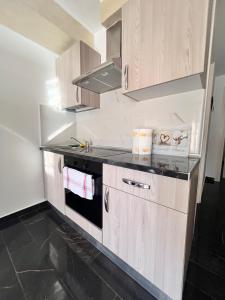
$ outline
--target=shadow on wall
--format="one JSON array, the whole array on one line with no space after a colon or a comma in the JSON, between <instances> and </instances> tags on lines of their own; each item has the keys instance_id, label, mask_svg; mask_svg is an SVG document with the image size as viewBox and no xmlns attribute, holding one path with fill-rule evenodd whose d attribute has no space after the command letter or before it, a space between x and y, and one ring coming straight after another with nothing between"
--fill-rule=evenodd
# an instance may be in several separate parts
<instances>
[{"instance_id":1,"label":"shadow on wall","mask_svg":"<svg viewBox=\"0 0 225 300\"><path fill-rule=\"evenodd\" d=\"M0 202L0 217L1 217L27 207L29 202L29 206L30 206L43 201L44 195L43 190L42 167L40 163L41 159L41 153L36 145L35 145L30 141L13 130L1 124L0 125L0 134L1 146L0 150L1 156L1 172L2 174L0 182L1 197Z\"/></svg>"},{"instance_id":2,"label":"shadow on wall","mask_svg":"<svg viewBox=\"0 0 225 300\"><path fill-rule=\"evenodd\" d=\"M74 113L63 111L56 107L48 105L40 105L40 116L41 138L41 145L52 144L60 144L67 143L70 139L70 137L76 135L76 128L75 126L76 116Z\"/></svg>"}]
</instances>

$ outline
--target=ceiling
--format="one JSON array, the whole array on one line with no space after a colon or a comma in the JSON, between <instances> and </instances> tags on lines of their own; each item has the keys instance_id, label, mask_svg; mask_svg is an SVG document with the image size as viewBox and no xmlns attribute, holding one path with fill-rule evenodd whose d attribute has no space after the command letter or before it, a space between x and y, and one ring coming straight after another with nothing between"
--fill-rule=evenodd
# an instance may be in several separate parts
<instances>
[{"instance_id":1,"label":"ceiling","mask_svg":"<svg viewBox=\"0 0 225 300\"><path fill-rule=\"evenodd\" d=\"M92 46L94 41L94 37L92 33L63 9L62 7L52 0L0 0L0 24L5 26L44 47L58 54L62 53L65 50L76 40L82 40Z\"/></svg>"},{"instance_id":2,"label":"ceiling","mask_svg":"<svg viewBox=\"0 0 225 300\"><path fill-rule=\"evenodd\" d=\"M58 4L69 14L75 19L79 22L90 31L93 33L95 33L103 28L101 24L100 15L100 0L53 0Z\"/></svg>"}]
</instances>

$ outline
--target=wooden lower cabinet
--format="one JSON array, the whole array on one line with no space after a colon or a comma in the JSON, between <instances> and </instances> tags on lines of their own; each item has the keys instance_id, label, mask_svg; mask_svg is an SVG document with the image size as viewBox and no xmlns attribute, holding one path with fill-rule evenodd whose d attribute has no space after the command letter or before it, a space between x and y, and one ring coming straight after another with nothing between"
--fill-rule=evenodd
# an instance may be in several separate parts
<instances>
[{"instance_id":1,"label":"wooden lower cabinet","mask_svg":"<svg viewBox=\"0 0 225 300\"><path fill-rule=\"evenodd\" d=\"M187 214L182 213L135 196L104 185L104 195L108 195L108 205L104 205L103 222L103 243L106 247L141 274L152 283L173 299L182 299L182 293L184 273L186 233L187 223Z\"/></svg>"},{"instance_id":2,"label":"wooden lower cabinet","mask_svg":"<svg viewBox=\"0 0 225 300\"><path fill-rule=\"evenodd\" d=\"M50 152L45 151L43 152L44 160L44 170L45 192L45 196L48 201L56 208L62 213L65 214L65 199L63 181L63 172L64 156L62 155Z\"/></svg>"}]
</instances>

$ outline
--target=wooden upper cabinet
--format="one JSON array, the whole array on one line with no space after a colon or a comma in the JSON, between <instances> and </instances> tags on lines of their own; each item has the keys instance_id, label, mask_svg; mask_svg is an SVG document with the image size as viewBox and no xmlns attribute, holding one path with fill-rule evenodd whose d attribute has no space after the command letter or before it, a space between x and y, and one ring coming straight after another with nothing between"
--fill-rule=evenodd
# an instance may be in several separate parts
<instances>
[{"instance_id":1,"label":"wooden upper cabinet","mask_svg":"<svg viewBox=\"0 0 225 300\"><path fill-rule=\"evenodd\" d=\"M122 41L122 52L123 72L124 76L122 84L123 92L126 93L153 86L204 72L207 34L209 13L210 0L130 0L122 7L122 22L123 26Z\"/></svg>"},{"instance_id":2,"label":"wooden upper cabinet","mask_svg":"<svg viewBox=\"0 0 225 300\"><path fill-rule=\"evenodd\" d=\"M101 64L101 57L99 53L83 42L79 41L74 44L61 55L56 61L56 75L58 79L59 83L59 87L61 100L61 104L62 108L71 108L77 105L83 105L88 107L99 108L100 106L100 96L94 93L83 89L72 84L72 82L75 78L80 76L80 75L90 71L95 67Z\"/></svg>"}]
</instances>

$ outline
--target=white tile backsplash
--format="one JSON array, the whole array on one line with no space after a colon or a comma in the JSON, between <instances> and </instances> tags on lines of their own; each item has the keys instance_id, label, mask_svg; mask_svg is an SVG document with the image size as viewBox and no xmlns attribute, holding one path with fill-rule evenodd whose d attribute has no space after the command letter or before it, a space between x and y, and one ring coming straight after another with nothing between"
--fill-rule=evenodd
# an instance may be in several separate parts
<instances>
[{"instance_id":1,"label":"white tile backsplash","mask_svg":"<svg viewBox=\"0 0 225 300\"><path fill-rule=\"evenodd\" d=\"M130 150L132 146L132 130L135 128L174 128L189 124L192 128L190 151L193 154L199 154L201 131L202 108L204 95L204 89L179 94L137 102L121 94L120 90L114 91L101 95L101 108L85 112L75 114L73 113L57 112L52 109L43 106L41 110L42 134L42 143L52 143L56 144L71 143L70 136L75 136L81 140L91 140L94 145L129 148Z\"/></svg>"},{"instance_id":2,"label":"white tile backsplash","mask_svg":"<svg viewBox=\"0 0 225 300\"><path fill-rule=\"evenodd\" d=\"M162 98L152 99L140 102L136 102L121 94L120 90L111 92L101 95L101 109L82 113L76 115L76 121L74 125L76 129L77 138L90 140L96 145L132 148L132 138L131 133L134 128L163 128L174 127L186 124L192 126L191 144L190 149L191 153L199 153L202 111L204 93L203 89L176 95L167 96Z\"/></svg>"}]
</instances>

